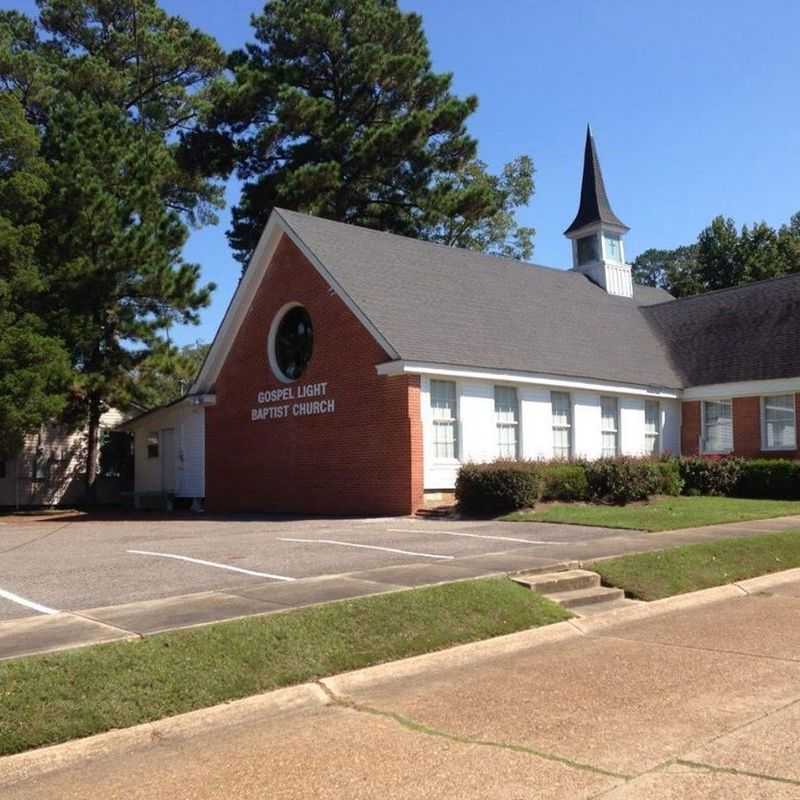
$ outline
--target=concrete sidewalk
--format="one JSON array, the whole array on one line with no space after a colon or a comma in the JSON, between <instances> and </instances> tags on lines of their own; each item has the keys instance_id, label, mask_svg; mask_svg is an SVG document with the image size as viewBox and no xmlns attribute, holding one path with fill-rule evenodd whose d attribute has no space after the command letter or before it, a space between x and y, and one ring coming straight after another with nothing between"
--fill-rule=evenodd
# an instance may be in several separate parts
<instances>
[{"instance_id":1,"label":"concrete sidewalk","mask_svg":"<svg viewBox=\"0 0 800 800\"><path fill-rule=\"evenodd\" d=\"M242 800L294 798L366 799L425 798L561 798L751 800L800 798L800 569L771 576L384 665L152 724L0 760L0 794L8 800L58 798Z\"/></svg>"},{"instance_id":2,"label":"concrete sidewalk","mask_svg":"<svg viewBox=\"0 0 800 800\"><path fill-rule=\"evenodd\" d=\"M226 588L143 601L0 621L0 660L120 640L139 638L166 631L255 615L280 612L304 606L439 583L500 574L542 572L588 565L598 559L726 538L755 536L800 528L800 516L793 516L655 533L540 523L492 523L506 537L529 528L558 541L542 545L513 545L496 552L471 554L438 563L411 563L301 579L290 583L263 582L233 585ZM424 535L428 522L418 522L415 528ZM480 530L486 533L486 523L480 523Z\"/></svg>"}]
</instances>

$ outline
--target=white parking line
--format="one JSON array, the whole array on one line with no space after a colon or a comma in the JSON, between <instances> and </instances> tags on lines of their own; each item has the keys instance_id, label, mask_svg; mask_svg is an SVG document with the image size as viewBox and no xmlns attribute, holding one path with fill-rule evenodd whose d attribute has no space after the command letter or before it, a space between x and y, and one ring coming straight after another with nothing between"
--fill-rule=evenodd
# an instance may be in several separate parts
<instances>
[{"instance_id":1,"label":"white parking line","mask_svg":"<svg viewBox=\"0 0 800 800\"><path fill-rule=\"evenodd\" d=\"M279 541L301 543L316 543L333 545L382 551L421 557L446 560L452 560L455 556L424 553L391 548L325 539L278 538Z\"/></svg>"},{"instance_id":2,"label":"white parking line","mask_svg":"<svg viewBox=\"0 0 800 800\"><path fill-rule=\"evenodd\" d=\"M13 593L11 592L0 589L0 597L4 598L10 601L26 607L44 614L53 615L59 613L58 610L42 605Z\"/></svg>"},{"instance_id":3,"label":"white parking line","mask_svg":"<svg viewBox=\"0 0 800 800\"><path fill-rule=\"evenodd\" d=\"M292 581L296 580L295 578L256 571L233 566L175 554L135 550L127 550L128 553L179 560L202 565L259 577L264 577L282 581Z\"/></svg>"},{"instance_id":4,"label":"white parking line","mask_svg":"<svg viewBox=\"0 0 800 800\"><path fill-rule=\"evenodd\" d=\"M527 544L538 544L542 545L551 544L558 544L554 542L538 540L528 540L519 538L499 536L476 534L461 532L446 531L438 529L432 529L424 530L420 528L415 530L409 529L386 529L390 532L415 533L428 533L473 538L490 540L522 543Z\"/></svg>"}]
</instances>

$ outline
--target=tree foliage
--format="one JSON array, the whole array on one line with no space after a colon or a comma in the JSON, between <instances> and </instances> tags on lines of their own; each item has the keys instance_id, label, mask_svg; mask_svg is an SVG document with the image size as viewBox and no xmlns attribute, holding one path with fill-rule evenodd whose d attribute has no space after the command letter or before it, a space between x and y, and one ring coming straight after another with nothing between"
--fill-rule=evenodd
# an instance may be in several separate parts
<instances>
[{"instance_id":1,"label":"tree foliage","mask_svg":"<svg viewBox=\"0 0 800 800\"><path fill-rule=\"evenodd\" d=\"M0 85L4 95L15 98L42 136L41 156L48 168L49 188L41 203L42 225L34 253L45 277L49 302L43 303L42 314L50 330L65 342L78 385L72 409L89 424L86 477L91 487L96 472L99 418L108 405L125 405L138 391L132 378L136 365L155 349L164 352L164 330L176 322L198 322L198 310L208 303L213 286L199 286L199 268L181 259L189 224L211 221L220 201L220 187L186 156L183 141L208 109L208 88L223 67L224 55L213 39L163 11L153 0L40 0L37 23L13 12L0 15Z\"/></svg>"},{"instance_id":2,"label":"tree foliage","mask_svg":"<svg viewBox=\"0 0 800 800\"><path fill-rule=\"evenodd\" d=\"M647 249L632 263L634 278L640 284L663 287L677 298L746 284L751 282L800 272L800 211L777 230L763 221L738 229L733 219L718 216L700 233L696 243L671 250Z\"/></svg>"},{"instance_id":3,"label":"tree foliage","mask_svg":"<svg viewBox=\"0 0 800 800\"><path fill-rule=\"evenodd\" d=\"M216 87L216 105L210 128L189 138L209 164L234 163L244 184L228 238L240 261L247 263L272 208L280 206L355 224L459 246L525 257L531 255L533 230L516 226L513 210L529 201L534 189L531 159L523 156L508 164L500 176L491 175L476 155L477 143L466 131L466 122L477 106L476 96L458 97L452 91L452 75L434 73L420 16L400 11L395 0L271 0L253 21L256 41L232 55L233 83Z\"/></svg>"},{"instance_id":4,"label":"tree foliage","mask_svg":"<svg viewBox=\"0 0 800 800\"><path fill-rule=\"evenodd\" d=\"M35 255L41 232L42 204L48 190L48 174L46 165L39 155L39 142L35 129L26 121L21 104L12 95L0 94L0 457L15 453L21 444L23 436L63 411L70 382L68 355L59 340L49 335L38 310L39 300L46 286Z\"/></svg>"},{"instance_id":5,"label":"tree foliage","mask_svg":"<svg viewBox=\"0 0 800 800\"><path fill-rule=\"evenodd\" d=\"M178 348L167 347L153 352L137 366L134 376L137 392L137 400L147 407L154 407L167 404L182 397L187 391L196 378L210 348L208 344L198 342Z\"/></svg>"}]
</instances>

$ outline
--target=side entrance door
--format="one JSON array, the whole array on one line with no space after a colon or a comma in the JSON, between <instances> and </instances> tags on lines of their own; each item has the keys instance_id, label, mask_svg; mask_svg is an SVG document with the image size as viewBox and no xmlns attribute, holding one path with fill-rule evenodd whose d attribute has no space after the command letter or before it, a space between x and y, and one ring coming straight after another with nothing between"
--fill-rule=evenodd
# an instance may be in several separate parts
<instances>
[{"instance_id":1,"label":"side entrance door","mask_svg":"<svg viewBox=\"0 0 800 800\"><path fill-rule=\"evenodd\" d=\"M175 429L162 429L161 434L161 482L162 492L170 494L175 492L176 484L176 452Z\"/></svg>"}]
</instances>

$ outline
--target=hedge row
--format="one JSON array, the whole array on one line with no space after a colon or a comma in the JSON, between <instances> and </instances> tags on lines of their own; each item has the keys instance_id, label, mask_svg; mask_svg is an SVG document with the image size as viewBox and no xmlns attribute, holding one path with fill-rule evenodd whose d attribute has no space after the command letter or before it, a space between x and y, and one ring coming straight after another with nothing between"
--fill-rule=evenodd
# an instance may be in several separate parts
<instances>
[{"instance_id":1,"label":"hedge row","mask_svg":"<svg viewBox=\"0 0 800 800\"><path fill-rule=\"evenodd\" d=\"M646 458L623 458L567 462L503 461L487 464L469 464L461 468L456 485L456 497L462 509L468 513L496 514L524 508L532 508L538 500L570 502L586 501L622 504L648 498L654 495L701 495L734 496L767 499L800 499L800 462L773 459L745 460L738 458L706 459L697 457L679 458L666 457L655 462Z\"/></svg>"}]
</instances>

